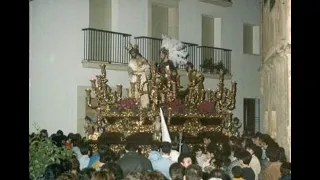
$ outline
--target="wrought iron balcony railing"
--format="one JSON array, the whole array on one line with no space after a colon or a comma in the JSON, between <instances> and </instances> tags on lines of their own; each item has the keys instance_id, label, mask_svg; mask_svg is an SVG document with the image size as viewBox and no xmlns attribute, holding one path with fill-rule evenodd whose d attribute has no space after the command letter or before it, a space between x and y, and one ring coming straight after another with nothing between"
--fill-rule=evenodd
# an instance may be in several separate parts
<instances>
[{"instance_id":1,"label":"wrought iron balcony railing","mask_svg":"<svg viewBox=\"0 0 320 180\"><path fill-rule=\"evenodd\" d=\"M215 69L215 70L223 68L226 74L231 74L231 54L232 50L228 49L220 48L205 46L198 46L198 56L200 61L201 59L201 63L202 67L200 67L200 70L203 72L209 71Z\"/></svg>"},{"instance_id":2,"label":"wrought iron balcony railing","mask_svg":"<svg viewBox=\"0 0 320 180\"><path fill-rule=\"evenodd\" d=\"M83 29L84 33L84 60L89 61L106 62L114 64L128 64L130 57L129 53L125 48L129 46L131 35L122 33L101 30L90 28ZM187 60L194 64L194 68L200 71L206 72L214 67L223 67L230 75L231 71L231 51L233 50L227 49L204 46L198 46L197 44L189 43L184 42L187 46L189 54ZM162 39L150 37L142 36L140 37L135 37L135 42L134 43L138 44L140 52L146 59L156 61L160 61L160 50ZM182 65L178 68L184 68Z\"/></svg>"},{"instance_id":3,"label":"wrought iron balcony railing","mask_svg":"<svg viewBox=\"0 0 320 180\"><path fill-rule=\"evenodd\" d=\"M131 35L122 33L102 30L90 28L83 29L84 33L84 60L89 61L98 61L119 64L126 64L130 61L130 57L125 47L129 47L128 46L130 42Z\"/></svg>"},{"instance_id":4,"label":"wrought iron balcony railing","mask_svg":"<svg viewBox=\"0 0 320 180\"><path fill-rule=\"evenodd\" d=\"M162 43L162 39L150 37L142 36L140 37L134 37L135 41L139 46L140 53L147 59L148 59L158 62L160 61L160 57L159 52L160 54L160 48ZM197 44L187 43L185 42L183 43L187 45L187 50L189 53L187 60L193 63L195 67L196 66L200 66L197 63L196 58ZM185 68L182 66L178 67L181 68Z\"/></svg>"}]
</instances>

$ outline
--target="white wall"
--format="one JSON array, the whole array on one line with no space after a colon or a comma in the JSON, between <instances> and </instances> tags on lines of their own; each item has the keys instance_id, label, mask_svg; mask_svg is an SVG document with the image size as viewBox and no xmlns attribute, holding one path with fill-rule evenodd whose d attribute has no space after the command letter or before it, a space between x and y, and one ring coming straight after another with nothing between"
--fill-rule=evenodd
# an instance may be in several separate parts
<instances>
[{"instance_id":1,"label":"white wall","mask_svg":"<svg viewBox=\"0 0 320 180\"><path fill-rule=\"evenodd\" d=\"M112 8L115 14L116 12L115 18L112 19L112 21L118 21L118 27L114 27L113 30L114 31L125 33L132 34L133 37L138 36L147 36L148 34L148 9L149 5L148 0L117 0L116 5L117 3L117 6Z\"/></svg>"},{"instance_id":2,"label":"white wall","mask_svg":"<svg viewBox=\"0 0 320 180\"><path fill-rule=\"evenodd\" d=\"M81 62L83 58L84 42L82 28L89 27L89 0L35 0L30 3L30 65L29 122L29 132L34 132L33 123L38 123L41 128L48 129L49 133L55 132L60 129L67 133L70 132L76 132L77 126L76 122L77 118L77 86L90 86L90 79L100 72L96 69L83 68ZM107 72L109 76L117 77L117 79L110 79L110 84L118 84L120 79L122 84L127 85L127 73L123 72Z\"/></svg>"},{"instance_id":3,"label":"white wall","mask_svg":"<svg viewBox=\"0 0 320 180\"><path fill-rule=\"evenodd\" d=\"M180 24L179 29L179 36L182 41L201 44L201 15L203 14L218 18L221 18L222 23L221 32L221 47L223 48L232 49L232 59L231 70L233 75L232 80L237 81L238 85L236 108L234 115L243 120L243 98L260 98L260 79L258 69L260 66L260 56L243 54L243 24L245 23L259 25L260 23L260 16L259 1L253 0L241 0L233 1L232 7L225 8L223 7L211 5L206 3L202 3L195 0L180 0L179 7L179 20ZM214 83L206 83L206 87L211 86L216 87L217 81ZM228 87L230 83L226 82ZM264 117L260 117L262 122L263 118Z\"/></svg>"},{"instance_id":4,"label":"white wall","mask_svg":"<svg viewBox=\"0 0 320 180\"><path fill-rule=\"evenodd\" d=\"M78 86L90 86L89 79L94 78L96 74L99 74L99 70L93 69L83 68L81 62L83 58L83 53L84 45L82 28L89 27L89 0L35 0L30 3L30 52L31 50L30 59L30 99L29 103L30 111L29 131L35 131L32 127L33 122L39 123L41 127L49 130L49 133L55 132L58 128L66 132L76 132L77 128L77 90ZM260 76L258 70L260 63L260 56L250 55L246 55L242 53L243 23L256 24L260 24L259 11L259 5L258 1L252 0L240 0L234 1L232 7L225 8L204 3L194 0L180 0L179 7L179 39L186 42L201 44L201 15L204 14L214 17L221 18L221 47L224 48L232 49L232 68L233 80L238 81L238 91L235 114L233 114L241 119L243 118L243 98L251 98L259 97ZM111 0L112 8L112 31L116 31L131 34L134 36L148 36L149 32L149 18L151 3L147 0ZM126 88L128 85L128 76L126 72L122 72L108 71L110 85L123 84ZM205 84L206 88L216 88L219 80L212 80L206 79ZM230 87L230 82L226 81L226 86Z\"/></svg>"}]
</instances>

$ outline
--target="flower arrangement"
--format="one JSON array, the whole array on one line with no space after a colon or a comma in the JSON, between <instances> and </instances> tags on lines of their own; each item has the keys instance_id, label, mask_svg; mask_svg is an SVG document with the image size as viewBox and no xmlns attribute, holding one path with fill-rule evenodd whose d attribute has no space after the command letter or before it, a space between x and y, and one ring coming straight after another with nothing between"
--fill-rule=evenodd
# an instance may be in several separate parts
<instances>
[{"instance_id":1,"label":"flower arrangement","mask_svg":"<svg viewBox=\"0 0 320 180\"><path fill-rule=\"evenodd\" d=\"M229 70L226 68L222 62L223 61L220 61L216 63L215 64L213 59L205 59L201 65L199 66L202 68L202 72L207 73L217 73L222 70L224 73L225 74L229 74Z\"/></svg>"},{"instance_id":2,"label":"flower arrangement","mask_svg":"<svg viewBox=\"0 0 320 180\"><path fill-rule=\"evenodd\" d=\"M207 114L213 113L214 109L214 104L208 101L204 101L199 105L199 109L200 113Z\"/></svg>"},{"instance_id":3,"label":"flower arrangement","mask_svg":"<svg viewBox=\"0 0 320 180\"><path fill-rule=\"evenodd\" d=\"M127 99L122 99L120 103L120 106L125 109L133 109L137 108L137 105L134 99L130 98L125 98Z\"/></svg>"},{"instance_id":4,"label":"flower arrangement","mask_svg":"<svg viewBox=\"0 0 320 180\"><path fill-rule=\"evenodd\" d=\"M176 99L168 105L170 106L168 107L171 107L171 112L174 114L179 113L184 111L186 107L185 104L184 105L180 99Z\"/></svg>"}]
</instances>

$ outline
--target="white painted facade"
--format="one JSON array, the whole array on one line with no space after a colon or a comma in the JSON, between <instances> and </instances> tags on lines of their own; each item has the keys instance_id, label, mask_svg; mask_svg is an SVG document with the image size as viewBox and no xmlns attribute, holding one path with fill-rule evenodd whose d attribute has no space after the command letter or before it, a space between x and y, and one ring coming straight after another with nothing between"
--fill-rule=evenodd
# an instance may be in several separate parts
<instances>
[{"instance_id":1,"label":"white painted facade","mask_svg":"<svg viewBox=\"0 0 320 180\"><path fill-rule=\"evenodd\" d=\"M84 51L84 39L82 29L90 26L89 0L35 0L30 3L30 50L29 123L29 132L34 132L33 123L37 123L42 128L48 129L49 133L53 133L60 129L66 133L73 132L81 132L83 117L83 112L78 112L83 104L84 92L78 92L81 87L91 86L89 79L100 73L98 69L82 67L82 63ZM223 7L201 2L197 0L180 0L178 4L179 18L179 39L186 42L201 44L201 16L205 15L219 18L221 26L219 42L214 41L223 48L232 49L231 63L232 79L238 82L238 89L235 116L243 120L243 98L260 98L260 76L258 70L260 63L260 56L243 54L243 23L260 25L260 17L259 2L255 0L235 0L232 7ZM151 0L111 0L111 31L131 34L134 36L150 36L150 14ZM128 86L129 79L126 71L107 71L110 86L123 83L124 88ZM217 88L217 79L207 78L205 82L206 88ZM225 84L230 88L230 81L226 79Z\"/></svg>"}]
</instances>

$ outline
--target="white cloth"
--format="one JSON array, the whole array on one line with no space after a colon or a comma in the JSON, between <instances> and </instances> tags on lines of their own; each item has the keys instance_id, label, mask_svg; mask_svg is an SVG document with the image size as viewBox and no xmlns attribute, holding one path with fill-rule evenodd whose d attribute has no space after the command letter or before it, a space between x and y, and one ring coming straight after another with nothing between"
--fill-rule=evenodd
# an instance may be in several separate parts
<instances>
[{"instance_id":1,"label":"white cloth","mask_svg":"<svg viewBox=\"0 0 320 180\"><path fill-rule=\"evenodd\" d=\"M261 165L259 160L253 153L252 158L249 165L251 167L255 174L255 180L258 180L259 175L261 171Z\"/></svg>"},{"instance_id":2,"label":"white cloth","mask_svg":"<svg viewBox=\"0 0 320 180\"><path fill-rule=\"evenodd\" d=\"M205 154L201 154L201 156L200 157L196 157L197 162L200 167L202 167L204 162L205 162L206 156Z\"/></svg>"},{"instance_id":3,"label":"white cloth","mask_svg":"<svg viewBox=\"0 0 320 180\"><path fill-rule=\"evenodd\" d=\"M83 155L77 160L79 160L80 166L80 170L81 170L88 167L88 166L90 159L88 155Z\"/></svg>"},{"instance_id":4,"label":"white cloth","mask_svg":"<svg viewBox=\"0 0 320 180\"><path fill-rule=\"evenodd\" d=\"M171 150L170 153L170 157L171 161L176 162L178 162L178 158L180 155L180 153L179 152L175 150Z\"/></svg>"},{"instance_id":5,"label":"white cloth","mask_svg":"<svg viewBox=\"0 0 320 180\"><path fill-rule=\"evenodd\" d=\"M205 171L205 167L210 166L210 159L205 159L203 162L203 163L201 167L202 167L202 171L206 172Z\"/></svg>"},{"instance_id":6,"label":"white cloth","mask_svg":"<svg viewBox=\"0 0 320 180\"><path fill-rule=\"evenodd\" d=\"M136 59L131 59L128 65L129 69L130 67L129 73L136 73L134 74L130 74L131 77L130 82L137 82L137 75L141 75L141 80L140 85L142 86L145 81L146 83L146 71L150 71L150 66L147 64L145 64L140 67L138 66L137 61ZM141 99L141 106L145 108L148 106L149 102L149 98L148 94L145 94L140 97ZM135 93L135 97L138 97L139 94L137 90L137 86L136 85ZM143 91L147 91L147 84L145 84L143 88ZM130 95L131 97L131 94Z\"/></svg>"}]
</instances>

